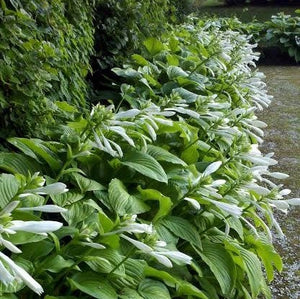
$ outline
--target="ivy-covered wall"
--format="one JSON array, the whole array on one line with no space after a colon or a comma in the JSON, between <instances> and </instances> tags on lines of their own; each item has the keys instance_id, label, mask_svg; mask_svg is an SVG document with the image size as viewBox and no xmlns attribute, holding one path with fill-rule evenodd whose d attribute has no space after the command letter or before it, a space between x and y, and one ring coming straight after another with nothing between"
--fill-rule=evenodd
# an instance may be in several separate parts
<instances>
[{"instance_id":1,"label":"ivy-covered wall","mask_svg":"<svg viewBox=\"0 0 300 299\"><path fill-rule=\"evenodd\" d=\"M34 0L30 1L24 0L2 0L0 14L0 112L1 116L0 125L0 137L4 138L13 135L39 135L45 126L51 123L56 110L55 101L67 101L83 108L86 106L85 100L87 93L87 84L85 78L90 69L89 62L90 55L93 51L93 39L94 31L92 22L93 18L93 2L89 0Z\"/></svg>"}]
</instances>

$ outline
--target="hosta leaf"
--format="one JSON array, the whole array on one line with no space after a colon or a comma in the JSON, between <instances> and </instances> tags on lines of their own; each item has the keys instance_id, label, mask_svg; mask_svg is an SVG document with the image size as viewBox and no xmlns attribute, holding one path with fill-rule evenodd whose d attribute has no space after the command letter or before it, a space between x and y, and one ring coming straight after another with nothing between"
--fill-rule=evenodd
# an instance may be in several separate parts
<instances>
[{"instance_id":1,"label":"hosta leaf","mask_svg":"<svg viewBox=\"0 0 300 299\"><path fill-rule=\"evenodd\" d=\"M18 192L19 186L19 184L17 180L13 175L9 174L1 174L0 177L0 208L4 208L13 198Z\"/></svg>"},{"instance_id":2,"label":"hosta leaf","mask_svg":"<svg viewBox=\"0 0 300 299\"><path fill-rule=\"evenodd\" d=\"M124 264L127 277L132 281L135 286L137 286L140 282L142 280L145 278L144 273L145 268L147 264L146 263L145 261L131 258L127 260L126 260Z\"/></svg>"},{"instance_id":3,"label":"hosta leaf","mask_svg":"<svg viewBox=\"0 0 300 299\"><path fill-rule=\"evenodd\" d=\"M173 92L175 92L179 94L187 103L192 103L196 101L199 96L198 94L192 92L187 90L187 89L180 87L178 88L173 89Z\"/></svg>"},{"instance_id":4,"label":"hosta leaf","mask_svg":"<svg viewBox=\"0 0 300 299\"><path fill-rule=\"evenodd\" d=\"M168 290L166 286L162 283L158 281L150 279L144 279L140 284L138 288L138 291L141 296L146 299L171 298Z\"/></svg>"},{"instance_id":5,"label":"hosta leaf","mask_svg":"<svg viewBox=\"0 0 300 299\"><path fill-rule=\"evenodd\" d=\"M281 271L283 266L281 258L279 254L275 251L273 246L266 241L264 242L265 241L259 239L255 239L253 236L249 236L248 238L247 236L247 241L255 246L257 254L261 259L264 265L266 271L267 277L269 281L272 281L274 277L274 266L276 267L278 271Z\"/></svg>"},{"instance_id":6,"label":"hosta leaf","mask_svg":"<svg viewBox=\"0 0 300 299\"><path fill-rule=\"evenodd\" d=\"M92 207L88 205L83 204L83 203L84 202L80 201L64 207L67 208L67 212L62 213L63 218L67 221L70 226L73 226L82 221L87 219L91 214L95 212L95 209Z\"/></svg>"},{"instance_id":7,"label":"hosta leaf","mask_svg":"<svg viewBox=\"0 0 300 299\"><path fill-rule=\"evenodd\" d=\"M129 194L126 189L124 185L121 181L117 179L113 179L110 183L109 185L108 192L108 203L112 210L118 214L120 215L131 214L137 214L142 213L149 210L149 207L140 199Z\"/></svg>"},{"instance_id":8,"label":"hosta leaf","mask_svg":"<svg viewBox=\"0 0 300 299\"><path fill-rule=\"evenodd\" d=\"M54 273L58 273L62 271L64 269L74 266L74 261L72 260L67 260L62 257L63 256L58 255L54 257L50 256L47 260L44 260L43 263L42 268L50 272Z\"/></svg>"},{"instance_id":9,"label":"hosta leaf","mask_svg":"<svg viewBox=\"0 0 300 299\"><path fill-rule=\"evenodd\" d=\"M92 256L85 258L85 261L88 266L94 271L100 273L107 273L111 272L114 268L115 266L112 264L106 259L102 257L98 256Z\"/></svg>"},{"instance_id":10,"label":"hosta leaf","mask_svg":"<svg viewBox=\"0 0 300 299\"><path fill-rule=\"evenodd\" d=\"M44 145L40 139L36 139L16 138L9 138L8 141L19 149L25 154L31 157L37 161L37 162L41 162L41 158L54 170L59 170L62 166L62 164L58 157Z\"/></svg>"},{"instance_id":11,"label":"hosta leaf","mask_svg":"<svg viewBox=\"0 0 300 299\"><path fill-rule=\"evenodd\" d=\"M142 78L142 75L137 71L132 68L123 69L119 68L113 68L112 71L117 74L117 75L128 79L137 80Z\"/></svg>"},{"instance_id":12,"label":"hosta leaf","mask_svg":"<svg viewBox=\"0 0 300 299\"><path fill-rule=\"evenodd\" d=\"M33 159L27 156L21 154L13 153L0 153L0 168L6 171L10 172L14 174L19 173L24 175L28 175L28 172L32 174L36 172L41 171L41 165L39 164Z\"/></svg>"},{"instance_id":13,"label":"hosta leaf","mask_svg":"<svg viewBox=\"0 0 300 299\"><path fill-rule=\"evenodd\" d=\"M188 73L187 73L181 68L177 66L169 66L167 69L167 74L170 80L176 79L178 77L187 77L188 75Z\"/></svg>"},{"instance_id":14,"label":"hosta leaf","mask_svg":"<svg viewBox=\"0 0 300 299\"><path fill-rule=\"evenodd\" d=\"M153 189L143 189L140 187L137 188L142 196L143 200L155 200L159 201L159 209L154 218L153 217L153 222L157 221L160 218L168 214L171 208L172 204L172 202L170 198L164 195L158 191Z\"/></svg>"},{"instance_id":15,"label":"hosta leaf","mask_svg":"<svg viewBox=\"0 0 300 299\"><path fill-rule=\"evenodd\" d=\"M143 43L146 48L150 54L154 56L155 55L162 51L164 49L164 45L158 40L152 37L146 39Z\"/></svg>"},{"instance_id":16,"label":"hosta leaf","mask_svg":"<svg viewBox=\"0 0 300 299\"><path fill-rule=\"evenodd\" d=\"M172 154L166 150L160 147L152 145L148 145L147 148L147 154L148 154L154 158L156 160L160 161L164 161L169 162L175 164L179 164L185 166L186 166L186 163L182 160L173 154Z\"/></svg>"},{"instance_id":17,"label":"hosta leaf","mask_svg":"<svg viewBox=\"0 0 300 299\"><path fill-rule=\"evenodd\" d=\"M149 63L145 58L140 55L136 54L134 54L130 57L132 57L136 63L142 66L145 66L149 64Z\"/></svg>"},{"instance_id":18,"label":"hosta leaf","mask_svg":"<svg viewBox=\"0 0 300 299\"><path fill-rule=\"evenodd\" d=\"M225 249L221 244L212 243L207 240L202 241L202 245L203 249L197 251L201 257L203 261L207 264L215 276L221 288L223 293L229 295L234 287L237 274L236 268L231 256Z\"/></svg>"},{"instance_id":19,"label":"hosta leaf","mask_svg":"<svg viewBox=\"0 0 300 299\"><path fill-rule=\"evenodd\" d=\"M141 297L137 291L137 290L132 289L128 288L123 288L122 291L122 293L118 295L119 297L117 298L124 299L143 299L143 297Z\"/></svg>"},{"instance_id":20,"label":"hosta leaf","mask_svg":"<svg viewBox=\"0 0 300 299\"><path fill-rule=\"evenodd\" d=\"M198 298L205 299L209 299L203 292L193 285L185 281L184 281L178 286L177 290L177 294L180 295L186 295Z\"/></svg>"},{"instance_id":21,"label":"hosta leaf","mask_svg":"<svg viewBox=\"0 0 300 299\"><path fill-rule=\"evenodd\" d=\"M64 207L68 205L70 205L81 200L84 196L83 194L73 191L69 191L64 193L56 195L52 195L51 198L55 204L60 205L58 206Z\"/></svg>"},{"instance_id":22,"label":"hosta leaf","mask_svg":"<svg viewBox=\"0 0 300 299\"><path fill-rule=\"evenodd\" d=\"M208 299L206 295L196 287L194 286L190 283L186 281L180 279L164 271L158 270L149 266L145 268L145 273L146 277L151 277L156 278L163 281L167 286L174 288L176 287L176 295L181 296L186 296L188 295L193 296L197 298Z\"/></svg>"},{"instance_id":23,"label":"hosta leaf","mask_svg":"<svg viewBox=\"0 0 300 299\"><path fill-rule=\"evenodd\" d=\"M167 175L161 165L152 157L148 154L139 152L132 152L128 154L123 158L121 163L148 177L158 181L160 182L167 183L168 181Z\"/></svg>"},{"instance_id":24,"label":"hosta leaf","mask_svg":"<svg viewBox=\"0 0 300 299\"><path fill-rule=\"evenodd\" d=\"M239 265L247 274L250 286L251 291L253 298L256 298L261 291L264 284L264 279L263 274L261 268L261 264L257 256L252 252L244 248L237 243L225 241L225 249L228 251L232 251L235 255L234 260L235 258L235 263Z\"/></svg>"},{"instance_id":25,"label":"hosta leaf","mask_svg":"<svg viewBox=\"0 0 300 299\"><path fill-rule=\"evenodd\" d=\"M173 233L173 234L182 239L188 241L193 244L199 247L201 247L201 239L197 230L194 225L193 225L187 220L183 218L175 216L168 216L170 217L164 219L160 221L160 223Z\"/></svg>"},{"instance_id":26,"label":"hosta leaf","mask_svg":"<svg viewBox=\"0 0 300 299\"><path fill-rule=\"evenodd\" d=\"M87 193L85 192L90 191L105 190L106 188L104 186L97 182L91 179L87 178L82 175L78 173L72 173L72 177L74 178L82 193Z\"/></svg>"},{"instance_id":27,"label":"hosta leaf","mask_svg":"<svg viewBox=\"0 0 300 299\"><path fill-rule=\"evenodd\" d=\"M108 280L107 280L103 277L93 272L84 272L82 273L78 273L73 276L72 277L72 278L68 280L78 289L84 293L89 295L94 298L101 299L117 299L118 297L115 290L114 289L111 285Z\"/></svg>"},{"instance_id":28,"label":"hosta leaf","mask_svg":"<svg viewBox=\"0 0 300 299\"><path fill-rule=\"evenodd\" d=\"M256 298L262 289L262 287L264 280L263 274L261 268L261 264L258 258L254 253L247 250L241 247L240 248L240 253L244 263L246 272L249 280L251 291L253 297Z\"/></svg>"}]
</instances>

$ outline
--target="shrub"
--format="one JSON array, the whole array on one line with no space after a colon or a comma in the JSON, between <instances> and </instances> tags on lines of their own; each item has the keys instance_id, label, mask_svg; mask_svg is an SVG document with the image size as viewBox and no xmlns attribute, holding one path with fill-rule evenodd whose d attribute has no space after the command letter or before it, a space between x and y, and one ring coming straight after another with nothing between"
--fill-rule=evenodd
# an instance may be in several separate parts
<instances>
[{"instance_id":1,"label":"shrub","mask_svg":"<svg viewBox=\"0 0 300 299\"><path fill-rule=\"evenodd\" d=\"M85 78L90 68L89 63L89 58L93 50L93 29L92 25L93 11L92 1L75 1L61 0L49 1L45 0L41 1L5 1L1 0L0 23L1 50L0 57L0 102L1 126L0 137L25 134L38 136L41 129L49 123L53 122L53 116L58 108L54 105L54 101L66 101L82 107L86 107L85 100L87 93L87 86Z\"/></svg>"},{"instance_id":2,"label":"shrub","mask_svg":"<svg viewBox=\"0 0 300 299\"><path fill-rule=\"evenodd\" d=\"M13 264L0 252L1 268L5 275L0 277L2 294L14 292L20 297L33 298L37 296L24 287L24 283L40 294L42 285L48 298L121 298L256 298L261 293L270 298L261 266L265 268L267 280L273 280L274 269L282 269L281 259L273 248L270 230L273 226L282 234L273 214L274 207L284 211L292 204L299 203L298 199L284 200L288 191L270 181L269 178L286 178L285 174L270 171L268 167L276 163L270 154L263 156L256 146L262 141L264 123L256 119L254 111L268 105L270 101L259 73L250 69L257 57L245 36L230 30L222 32L211 22L200 23L196 20L170 31L160 40L151 37L144 42L145 50L134 55L130 64L113 70L125 80L121 88L121 102L117 99L109 106L96 105L86 118L77 109L65 103L59 107L74 120L57 126L52 133L52 142L38 139L10 138L9 142L22 153L0 153L0 168L15 175L3 174L0 182L1 202L1 241L10 259L29 272L40 284L23 275L23 281L19 279ZM64 226L58 230L47 231L37 239L15 237L12 233L19 221L39 221L46 218L40 211L55 211L61 214L47 214L47 221L63 222ZM50 186L43 187L40 177L32 186L27 184L38 175L26 178L29 169L32 174L41 171Z\"/></svg>"}]
</instances>

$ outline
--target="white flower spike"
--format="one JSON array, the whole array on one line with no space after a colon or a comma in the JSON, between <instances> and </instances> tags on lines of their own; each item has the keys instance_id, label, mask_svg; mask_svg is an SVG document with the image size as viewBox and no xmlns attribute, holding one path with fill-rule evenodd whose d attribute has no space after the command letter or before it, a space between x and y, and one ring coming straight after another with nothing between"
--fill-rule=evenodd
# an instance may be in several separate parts
<instances>
[{"instance_id":1,"label":"white flower spike","mask_svg":"<svg viewBox=\"0 0 300 299\"><path fill-rule=\"evenodd\" d=\"M43 289L41 285L30 276L24 269L19 266L12 260L1 252L0 253L0 259L2 259L10 268L15 275L17 277L23 281L26 285L36 293L39 295L40 295L43 293ZM6 272L6 279L10 278L9 277ZM0 279L2 282L2 276Z\"/></svg>"}]
</instances>

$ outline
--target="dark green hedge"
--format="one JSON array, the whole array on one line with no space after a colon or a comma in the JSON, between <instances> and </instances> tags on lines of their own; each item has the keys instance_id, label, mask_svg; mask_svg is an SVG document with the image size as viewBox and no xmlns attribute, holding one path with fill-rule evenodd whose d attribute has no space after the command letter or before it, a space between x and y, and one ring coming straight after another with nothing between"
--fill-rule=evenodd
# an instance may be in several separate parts
<instances>
[{"instance_id":1,"label":"dark green hedge","mask_svg":"<svg viewBox=\"0 0 300 299\"><path fill-rule=\"evenodd\" d=\"M37 136L44 126L52 122L56 110L55 101L66 101L84 107L87 90L87 84L85 78L90 68L89 63L90 56L93 51L93 37L94 31L92 23L93 11L93 2L88 0L10 0L2 0L0 14L0 112L1 116L0 125L0 137L15 135L33 135Z\"/></svg>"}]
</instances>

